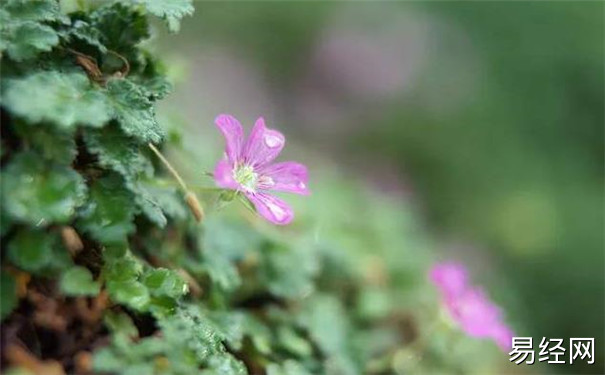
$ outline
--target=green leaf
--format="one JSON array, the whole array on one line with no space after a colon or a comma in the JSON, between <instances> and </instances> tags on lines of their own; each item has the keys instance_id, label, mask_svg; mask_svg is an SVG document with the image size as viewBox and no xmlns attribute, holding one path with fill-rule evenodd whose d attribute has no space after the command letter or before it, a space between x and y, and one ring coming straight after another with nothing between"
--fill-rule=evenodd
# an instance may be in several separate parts
<instances>
[{"instance_id":1,"label":"green leaf","mask_svg":"<svg viewBox=\"0 0 605 375\"><path fill-rule=\"evenodd\" d=\"M107 265L112 262L116 262L122 260L131 261L129 250L127 244L123 243L124 244L118 244L106 245L103 252L103 257Z\"/></svg>"},{"instance_id":2,"label":"green leaf","mask_svg":"<svg viewBox=\"0 0 605 375\"><path fill-rule=\"evenodd\" d=\"M22 21L58 21L64 23L68 21L67 17L61 13L58 2L51 0L4 0L1 7L6 11L15 19Z\"/></svg>"},{"instance_id":3,"label":"green leaf","mask_svg":"<svg viewBox=\"0 0 605 375\"><path fill-rule=\"evenodd\" d=\"M360 374L359 364L355 361L359 357L353 354L352 345L351 323L341 302L335 295L319 294L307 301L299 317L299 323L308 330L309 335L326 357L324 372L328 374Z\"/></svg>"},{"instance_id":4,"label":"green leaf","mask_svg":"<svg viewBox=\"0 0 605 375\"><path fill-rule=\"evenodd\" d=\"M83 203L86 195L86 188L80 174L68 167L45 162L37 155L31 152L24 152L14 157L4 170L1 183L2 189L2 202L8 214L15 219L34 225L40 225L55 222L66 222L73 216L75 209Z\"/></svg>"},{"instance_id":5,"label":"green leaf","mask_svg":"<svg viewBox=\"0 0 605 375\"><path fill-rule=\"evenodd\" d=\"M130 183L136 179L139 174L149 172L150 162L141 154L138 144L130 137L126 135L117 126L109 125L102 130L90 129L84 133L83 138L89 151L97 156L97 160L98 164L105 168L112 170L120 174L126 181Z\"/></svg>"},{"instance_id":6,"label":"green leaf","mask_svg":"<svg viewBox=\"0 0 605 375\"><path fill-rule=\"evenodd\" d=\"M141 262L134 257L129 251L123 252L119 250L124 249L120 246L113 246L109 252L106 250L103 255L105 262L103 270L103 276L106 281L107 288L110 298L116 302L121 303L136 310L142 311L146 311L150 301L150 292L148 287L139 281L139 277L142 273L143 266Z\"/></svg>"},{"instance_id":7,"label":"green leaf","mask_svg":"<svg viewBox=\"0 0 605 375\"><path fill-rule=\"evenodd\" d=\"M8 81L3 103L11 112L33 123L47 121L51 122L64 129L73 129L77 124L99 127L106 123L111 118L111 111L104 94L96 87L91 84L84 73L60 73L56 71L44 71L29 75L23 78Z\"/></svg>"},{"instance_id":8,"label":"green leaf","mask_svg":"<svg viewBox=\"0 0 605 375\"><path fill-rule=\"evenodd\" d=\"M203 256L204 262L204 266L210 278L217 286L225 291L232 291L241 285L241 279L235 265L227 258L221 254L214 252L210 250L205 251Z\"/></svg>"},{"instance_id":9,"label":"green leaf","mask_svg":"<svg viewBox=\"0 0 605 375\"><path fill-rule=\"evenodd\" d=\"M88 205L82 210L79 225L85 231L89 233L96 239L106 244L117 244L126 242L126 236L131 233L135 228L133 223L134 213L134 205L132 193L124 187L124 180L118 175L114 174L110 174L95 181L90 188L90 199Z\"/></svg>"},{"instance_id":10,"label":"green leaf","mask_svg":"<svg viewBox=\"0 0 605 375\"><path fill-rule=\"evenodd\" d=\"M49 265L53 256L53 247L57 246L55 237L43 231L37 230L21 229L15 236L8 245L8 256L12 263L24 270L32 272L38 271Z\"/></svg>"},{"instance_id":11,"label":"green leaf","mask_svg":"<svg viewBox=\"0 0 605 375\"><path fill-rule=\"evenodd\" d=\"M102 130L92 129L84 133L84 140L89 151L97 156L97 160L98 164L105 168L112 170L122 175L126 183L125 186L134 194L137 207L137 213L141 212L152 222L162 228L167 224L167 220L161 208L154 198L138 180L141 175L152 175L153 169L150 161L144 157L134 139L124 134L120 128L111 125Z\"/></svg>"},{"instance_id":12,"label":"green leaf","mask_svg":"<svg viewBox=\"0 0 605 375\"><path fill-rule=\"evenodd\" d=\"M55 277L57 273L63 272L73 266L73 261L71 256L58 237L59 236L54 236L55 240L55 244L52 248L53 252L52 256L46 270L50 272L50 276Z\"/></svg>"},{"instance_id":13,"label":"green leaf","mask_svg":"<svg viewBox=\"0 0 605 375\"><path fill-rule=\"evenodd\" d=\"M204 267L212 281L220 288L227 291L235 289L242 283L235 263L242 260L248 252L256 248L260 241L260 236L249 227L239 222L210 218L205 220L204 238L200 241L200 249Z\"/></svg>"},{"instance_id":14,"label":"green leaf","mask_svg":"<svg viewBox=\"0 0 605 375\"><path fill-rule=\"evenodd\" d=\"M247 375L248 373L244 364L232 356L227 354L223 354L221 355L216 355L210 358L208 362L208 369L203 370L201 373L203 375Z\"/></svg>"},{"instance_id":15,"label":"green leaf","mask_svg":"<svg viewBox=\"0 0 605 375\"><path fill-rule=\"evenodd\" d=\"M123 335L127 337L133 338L137 338L139 334L138 330L129 316L124 313L116 312L110 310L105 313L104 318L104 323L114 334Z\"/></svg>"},{"instance_id":16,"label":"green leaf","mask_svg":"<svg viewBox=\"0 0 605 375\"><path fill-rule=\"evenodd\" d=\"M146 17L140 12L138 12L117 2L101 7L94 11L90 16L90 21L91 25L102 33L101 43L107 48L123 55L129 60L135 60L131 58L136 56L133 46L145 39L149 38L149 26Z\"/></svg>"},{"instance_id":17,"label":"green leaf","mask_svg":"<svg viewBox=\"0 0 605 375\"><path fill-rule=\"evenodd\" d=\"M18 24L14 19L12 19L10 14L0 6L0 52L4 52L10 43L10 34L9 32L11 28Z\"/></svg>"},{"instance_id":18,"label":"green leaf","mask_svg":"<svg viewBox=\"0 0 605 375\"><path fill-rule=\"evenodd\" d=\"M151 337L143 339L135 343L123 335L114 335L111 346L102 349L95 352L93 358L93 368L96 372L100 372L104 373L108 372L126 375L149 374L154 374L159 373L155 367L154 361L155 357L162 354L165 346L162 341L155 337Z\"/></svg>"},{"instance_id":19,"label":"green leaf","mask_svg":"<svg viewBox=\"0 0 605 375\"><path fill-rule=\"evenodd\" d=\"M235 311L236 312L222 311L212 311L207 313L207 316L214 326L214 330L221 338L221 340L226 342L232 349L237 350L241 349L244 332L245 317L242 313Z\"/></svg>"},{"instance_id":20,"label":"green leaf","mask_svg":"<svg viewBox=\"0 0 605 375\"><path fill-rule=\"evenodd\" d=\"M79 266L74 266L63 274L60 281L60 287L63 293L69 296L94 296L98 294L100 289L99 283L93 280L93 277L90 271L86 268Z\"/></svg>"},{"instance_id":21,"label":"green leaf","mask_svg":"<svg viewBox=\"0 0 605 375\"><path fill-rule=\"evenodd\" d=\"M277 331L277 335L279 342L284 349L293 354L301 358L307 357L311 355L313 350L311 343L304 338L299 334L291 327L287 326L280 326Z\"/></svg>"},{"instance_id":22,"label":"green leaf","mask_svg":"<svg viewBox=\"0 0 605 375\"><path fill-rule=\"evenodd\" d=\"M107 82L108 97L114 112L114 116L118 121L123 131L143 143L151 142L156 143L160 142L164 136L164 132L157 122L154 109L151 102L144 93L143 89L127 79L112 79Z\"/></svg>"},{"instance_id":23,"label":"green leaf","mask_svg":"<svg viewBox=\"0 0 605 375\"><path fill-rule=\"evenodd\" d=\"M153 296L164 296L176 299L187 293L188 290L187 285L175 271L162 268L156 268L158 269L153 269L145 273L143 277L143 283L150 291Z\"/></svg>"},{"instance_id":24,"label":"green leaf","mask_svg":"<svg viewBox=\"0 0 605 375\"><path fill-rule=\"evenodd\" d=\"M168 374L179 375L200 373L200 367L211 368L220 374L227 374L231 373L240 374L244 365L226 353L219 336L215 333L213 325L197 307L187 305L177 310L173 315L160 318L157 323L162 337L155 336L145 337L134 342L124 338L124 334L114 334L109 346L94 353L93 368L98 371L110 372L124 374ZM113 331L119 330L114 327Z\"/></svg>"},{"instance_id":25,"label":"green leaf","mask_svg":"<svg viewBox=\"0 0 605 375\"><path fill-rule=\"evenodd\" d=\"M179 220L185 220L190 217L189 212L184 202L183 194L173 187L159 187L144 183L141 184L141 189L146 191L150 196L153 202L157 203L157 204L165 214L174 219Z\"/></svg>"},{"instance_id":26,"label":"green leaf","mask_svg":"<svg viewBox=\"0 0 605 375\"><path fill-rule=\"evenodd\" d=\"M161 228L165 227L167 223L167 219L163 211L161 206L157 200L149 193L145 186L140 183L136 183L135 186L136 201L139 212L143 213L150 221L156 225Z\"/></svg>"},{"instance_id":27,"label":"green leaf","mask_svg":"<svg viewBox=\"0 0 605 375\"><path fill-rule=\"evenodd\" d=\"M144 310L147 306L150 300L149 290L142 283L133 280L127 281L121 281L117 282L112 280L107 280L107 290L112 300L130 307L136 310Z\"/></svg>"},{"instance_id":28,"label":"green leaf","mask_svg":"<svg viewBox=\"0 0 605 375\"><path fill-rule=\"evenodd\" d=\"M106 280L117 282L127 282L137 280L139 275L142 273L142 264L138 261L128 252L124 253L124 255L120 257L112 258L110 254L108 257L107 250L104 254L105 263L104 270L104 276Z\"/></svg>"},{"instance_id":29,"label":"green leaf","mask_svg":"<svg viewBox=\"0 0 605 375\"><path fill-rule=\"evenodd\" d=\"M215 326L203 315L198 307L187 305L180 309L177 313L170 317L159 321L160 326L164 335L166 342L172 347L176 357L186 348L193 351L195 355L197 363L201 363L213 356L224 351L224 346L220 343L221 337L215 330Z\"/></svg>"},{"instance_id":30,"label":"green leaf","mask_svg":"<svg viewBox=\"0 0 605 375\"><path fill-rule=\"evenodd\" d=\"M307 301L300 318L302 325L306 327L311 337L318 345L321 350L327 355L335 355L346 351L347 339L349 323L344 309L340 302L335 297L327 295L319 295Z\"/></svg>"},{"instance_id":31,"label":"green leaf","mask_svg":"<svg viewBox=\"0 0 605 375\"><path fill-rule=\"evenodd\" d=\"M384 288L374 287L364 287L359 293L357 301L357 308L359 316L364 319L371 320L378 320L387 317L391 311L392 307L392 298Z\"/></svg>"},{"instance_id":32,"label":"green leaf","mask_svg":"<svg viewBox=\"0 0 605 375\"><path fill-rule=\"evenodd\" d=\"M141 73L137 75L130 75L129 79L139 87L147 98L148 98L152 101L156 101L165 97L168 93L172 91L172 85L166 77L167 68L157 56L149 51L143 49L140 59L140 65Z\"/></svg>"},{"instance_id":33,"label":"green leaf","mask_svg":"<svg viewBox=\"0 0 605 375\"><path fill-rule=\"evenodd\" d=\"M272 349L272 334L270 329L262 322L254 316L250 314L245 314L244 317L243 327L244 335L248 337L258 352L265 355L270 354Z\"/></svg>"},{"instance_id":34,"label":"green leaf","mask_svg":"<svg viewBox=\"0 0 605 375\"><path fill-rule=\"evenodd\" d=\"M27 21L19 24L10 30L8 35L3 37L6 50L11 59L17 61L21 61L35 57L38 53L42 52L49 51L59 43L59 38L54 29L48 26L40 24L36 22Z\"/></svg>"},{"instance_id":35,"label":"green leaf","mask_svg":"<svg viewBox=\"0 0 605 375\"><path fill-rule=\"evenodd\" d=\"M88 22L81 20L76 20L69 28L62 32L61 36L65 39L70 42L74 42L74 39L82 41L88 44L97 48L103 54L107 53L107 49L100 40L104 37L103 36L100 30L96 28Z\"/></svg>"},{"instance_id":36,"label":"green leaf","mask_svg":"<svg viewBox=\"0 0 605 375\"><path fill-rule=\"evenodd\" d=\"M153 78L142 79L136 81L144 91L147 96L152 100L157 100L162 99L171 92L173 87L171 83L164 76L157 72L153 72Z\"/></svg>"},{"instance_id":37,"label":"green leaf","mask_svg":"<svg viewBox=\"0 0 605 375\"><path fill-rule=\"evenodd\" d=\"M58 131L48 126L33 126L23 123L18 123L14 125L16 133L23 138L26 143L33 148L45 159L49 161L54 161L60 164L66 165L70 165L77 154L76 143L72 134L62 131Z\"/></svg>"},{"instance_id":38,"label":"green leaf","mask_svg":"<svg viewBox=\"0 0 605 375\"><path fill-rule=\"evenodd\" d=\"M164 296L160 297L156 297L152 296L149 303L146 307L146 311L150 312L157 319L161 319L174 314L178 307L178 301L172 298L166 297Z\"/></svg>"},{"instance_id":39,"label":"green leaf","mask_svg":"<svg viewBox=\"0 0 605 375\"><path fill-rule=\"evenodd\" d=\"M171 32L178 32L180 28L180 20L185 16L192 15L194 11L194 8L191 0L168 0L164 1L144 0L132 0L138 4L142 4L148 12L163 19L167 22L168 27Z\"/></svg>"},{"instance_id":40,"label":"green leaf","mask_svg":"<svg viewBox=\"0 0 605 375\"><path fill-rule=\"evenodd\" d=\"M69 21L59 10L57 2L53 1L42 1L8 0L1 3L0 14L0 51L7 50L8 56L15 61L20 61L32 58L41 52L49 51L59 43L59 37L53 28L39 22L54 21L65 23Z\"/></svg>"},{"instance_id":41,"label":"green leaf","mask_svg":"<svg viewBox=\"0 0 605 375\"><path fill-rule=\"evenodd\" d=\"M262 261L259 270L260 278L267 286L270 292L276 296L290 298L299 298L312 292L314 288L313 278L317 274L319 267L315 253L312 246L307 246L297 245L288 247L276 244L272 244L262 252Z\"/></svg>"},{"instance_id":42,"label":"green leaf","mask_svg":"<svg viewBox=\"0 0 605 375\"><path fill-rule=\"evenodd\" d=\"M280 364L270 364L267 368L267 375L309 375L311 374L303 365L298 362L291 360L287 360Z\"/></svg>"},{"instance_id":43,"label":"green leaf","mask_svg":"<svg viewBox=\"0 0 605 375\"><path fill-rule=\"evenodd\" d=\"M262 238L249 226L239 221L222 219L210 217L205 220L204 235L202 246L204 250L209 253L218 253L227 258L234 261L243 259L249 251L258 247Z\"/></svg>"},{"instance_id":44,"label":"green leaf","mask_svg":"<svg viewBox=\"0 0 605 375\"><path fill-rule=\"evenodd\" d=\"M2 272L0 275L0 320L5 318L18 306L18 301L16 289L16 281L11 275L6 272Z\"/></svg>"}]
</instances>

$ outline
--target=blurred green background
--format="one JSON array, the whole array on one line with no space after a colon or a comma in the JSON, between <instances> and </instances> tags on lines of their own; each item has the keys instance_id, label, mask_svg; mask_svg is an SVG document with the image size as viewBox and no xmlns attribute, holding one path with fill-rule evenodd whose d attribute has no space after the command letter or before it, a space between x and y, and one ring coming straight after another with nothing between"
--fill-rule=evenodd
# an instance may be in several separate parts
<instances>
[{"instance_id":1,"label":"blurred green background","mask_svg":"<svg viewBox=\"0 0 605 375\"><path fill-rule=\"evenodd\" d=\"M184 144L209 157L199 162L210 170L223 144L211 122L218 113L232 113L249 128L257 116L265 116L268 126L284 131L290 143L288 156L313 164L332 164L382 194L406 199L420 211L437 237L442 258L463 260L504 307L519 336L533 336L535 348L542 338L596 337L597 362L591 366L552 366L543 371L569 373L603 373L604 291L603 215L604 11L602 2L196 2L196 16L185 20L179 37L158 35L160 50L170 62L170 73L178 82L162 113L182 118L189 127Z\"/></svg>"}]
</instances>

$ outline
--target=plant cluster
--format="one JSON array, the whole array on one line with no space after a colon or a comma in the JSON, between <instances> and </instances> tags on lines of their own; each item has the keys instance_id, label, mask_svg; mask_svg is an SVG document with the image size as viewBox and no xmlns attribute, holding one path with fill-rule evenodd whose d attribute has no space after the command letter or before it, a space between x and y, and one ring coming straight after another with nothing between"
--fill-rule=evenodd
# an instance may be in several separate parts
<instances>
[{"instance_id":1,"label":"plant cluster","mask_svg":"<svg viewBox=\"0 0 605 375\"><path fill-rule=\"evenodd\" d=\"M150 37L150 17L161 17L172 31L178 31L180 18L194 11L188 0L105 2L66 13L52 0L7 0L0 7L2 68L1 219L2 259L1 287L2 365L6 373L217 374L377 374L412 371L462 371L495 365L494 351L463 337L452 327L434 327L438 303L425 275L433 244L416 223L408 207L385 201L338 179L330 179L300 211L292 227L277 229L243 213L210 215L203 219L192 193L166 183L166 172L153 150L179 146L178 131L167 132L156 118L153 105L171 91L162 63L142 43ZM470 352L486 354L470 364L463 357Z\"/></svg>"}]
</instances>

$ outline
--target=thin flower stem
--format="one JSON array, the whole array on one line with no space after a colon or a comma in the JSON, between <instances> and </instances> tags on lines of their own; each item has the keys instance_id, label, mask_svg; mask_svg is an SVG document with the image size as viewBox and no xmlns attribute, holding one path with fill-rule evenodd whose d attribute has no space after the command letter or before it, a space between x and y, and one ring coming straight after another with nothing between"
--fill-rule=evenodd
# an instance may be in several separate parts
<instances>
[{"instance_id":1,"label":"thin flower stem","mask_svg":"<svg viewBox=\"0 0 605 375\"><path fill-rule=\"evenodd\" d=\"M172 175L178 183L185 193L184 198L187 204L194 216L197 222L201 222L204 217L204 210L197 197L194 193L189 190L186 184L182 178L176 170L157 148L151 143L147 143L150 148L162 162Z\"/></svg>"},{"instance_id":2,"label":"thin flower stem","mask_svg":"<svg viewBox=\"0 0 605 375\"><path fill-rule=\"evenodd\" d=\"M226 189L221 188L217 187L197 186L192 186L194 187L190 187L190 189L198 192L219 193L225 191ZM156 178L154 182L155 182L156 186L180 186L178 187L182 186L171 179L166 179Z\"/></svg>"},{"instance_id":3,"label":"thin flower stem","mask_svg":"<svg viewBox=\"0 0 605 375\"><path fill-rule=\"evenodd\" d=\"M225 191L225 189L216 187L208 187L198 186L194 186L192 189L203 192L215 192L217 193Z\"/></svg>"},{"instance_id":4,"label":"thin flower stem","mask_svg":"<svg viewBox=\"0 0 605 375\"><path fill-rule=\"evenodd\" d=\"M188 191L189 190L187 186L182 178L176 170L169 162L164 156L152 143L147 143L150 148L162 162L172 175L179 184L184 191Z\"/></svg>"}]
</instances>

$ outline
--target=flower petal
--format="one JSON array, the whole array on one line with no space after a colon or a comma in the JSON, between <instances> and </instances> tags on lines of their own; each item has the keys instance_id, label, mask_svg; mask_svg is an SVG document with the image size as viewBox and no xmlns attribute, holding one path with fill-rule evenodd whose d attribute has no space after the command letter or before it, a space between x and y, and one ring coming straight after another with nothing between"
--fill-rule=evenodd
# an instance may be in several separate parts
<instances>
[{"instance_id":1,"label":"flower petal","mask_svg":"<svg viewBox=\"0 0 605 375\"><path fill-rule=\"evenodd\" d=\"M233 177L233 171L232 167L228 161L224 159L218 162L214 170L214 178L216 183L219 187L228 189L237 190L239 186Z\"/></svg>"},{"instance_id":2,"label":"flower petal","mask_svg":"<svg viewBox=\"0 0 605 375\"><path fill-rule=\"evenodd\" d=\"M494 327L500 323L501 314L499 308L487 298L482 290L478 288L472 288L465 291L460 295L447 301L448 308L453 318L460 326L465 333L472 337L488 337L492 334Z\"/></svg>"},{"instance_id":3,"label":"flower petal","mask_svg":"<svg viewBox=\"0 0 605 375\"><path fill-rule=\"evenodd\" d=\"M451 298L462 294L468 288L468 273L464 265L454 262L444 262L435 264L431 269L429 273L429 277L431 280L437 287L445 298Z\"/></svg>"},{"instance_id":4,"label":"flower petal","mask_svg":"<svg viewBox=\"0 0 605 375\"><path fill-rule=\"evenodd\" d=\"M222 133L226 141L225 152L228 160L231 165L234 165L239 158L241 153L243 142L243 128L237 119L230 115L222 114L216 117L215 122L216 125Z\"/></svg>"},{"instance_id":5,"label":"flower petal","mask_svg":"<svg viewBox=\"0 0 605 375\"><path fill-rule=\"evenodd\" d=\"M269 165L259 170L259 189L266 190L270 190L294 193L304 195L311 194L307 186L308 180L308 173L307 168L305 165L295 162L288 161Z\"/></svg>"},{"instance_id":6,"label":"flower petal","mask_svg":"<svg viewBox=\"0 0 605 375\"><path fill-rule=\"evenodd\" d=\"M263 117L261 117L256 122L244 147L243 146L242 156L246 163L256 168L264 166L276 158L283 148L285 144L285 136L278 131L266 128Z\"/></svg>"},{"instance_id":7,"label":"flower petal","mask_svg":"<svg viewBox=\"0 0 605 375\"><path fill-rule=\"evenodd\" d=\"M510 328L502 323L498 323L493 329L491 336L495 343L499 346L502 351L507 352L511 350L512 346L512 338L514 334Z\"/></svg>"},{"instance_id":8,"label":"flower petal","mask_svg":"<svg viewBox=\"0 0 605 375\"><path fill-rule=\"evenodd\" d=\"M272 195L256 192L258 193L248 193L246 195L254 205L258 213L266 219L275 224L280 225L285 225L290 223L294 216L293 210L291 208L286 202Z\"/></svg>"}]
</instances>

